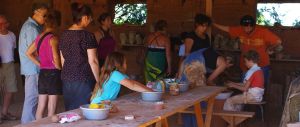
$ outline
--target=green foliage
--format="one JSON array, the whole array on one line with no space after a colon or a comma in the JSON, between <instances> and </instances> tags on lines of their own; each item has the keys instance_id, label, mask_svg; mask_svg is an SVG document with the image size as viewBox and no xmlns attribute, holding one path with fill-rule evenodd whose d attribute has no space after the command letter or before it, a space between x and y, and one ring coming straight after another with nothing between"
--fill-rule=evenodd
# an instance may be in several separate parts
<instances>
[{"instance_id":1,"label":"green foliage","mask_svg":"<svg viewBox=\"0 0 300 127\"><path fill-rule=\"evenodd\" d=\"M121 25L125 23L129 24L138 25L142 25L146 23L147 13L147 11L146 4L117 4L115 7L115 14L114 23L118 25Z\"/></svg>"},{"instance_id":2,"label":"green foliage","mask_svg":"<svg viewBox=\"0 0 300 127\"><path fill-rule=\"evenodd\" d=\"M296 19L293 23L293 26L298 27L300 27L300 21Z\"/></svg>"},{"instance_id":3,"label":"green foliage","mask_svg":"<svg viewBox=\"0 0 300 127\"><path fill-rule=\"evenodd\" d=\"M272 5L271 7L266 5L261 8L258 8L256 11L256 15L257 19L256 23L260 25L269 26L273 26L273 23L277 22L277 23L281 24L285 21L283 20L289 20L291 19L286 19L285 16L288 15L284 12L279 12L280 9L278 8L283 8L286 6L280 6L280 4L274 4L276 5ZM297 27L300 26L300 21L296 19L297 20L293 21L293 26ZM268 15L263 15L266 14ZM272 18L269 18L270 17Z\"/></svg>"}]
</instances>

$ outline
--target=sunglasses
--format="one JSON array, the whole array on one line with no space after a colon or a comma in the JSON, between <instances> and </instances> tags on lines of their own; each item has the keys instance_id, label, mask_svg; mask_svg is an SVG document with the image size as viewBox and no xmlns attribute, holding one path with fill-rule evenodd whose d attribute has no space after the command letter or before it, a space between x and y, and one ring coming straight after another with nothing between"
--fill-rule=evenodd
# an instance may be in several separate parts
<instances>
[{"instance_id":1,"label":"sunglasses","mask_svg":"<svg viewBox=\"0 0 300 127\"><path fill-rule=\"evenodd\" d=\"M49 15L45 14L43 15L40 16L44 18L45 18ZM43 13L39 11L39 10L35 11L41 14Z\"/></svg>"}]
</instances>

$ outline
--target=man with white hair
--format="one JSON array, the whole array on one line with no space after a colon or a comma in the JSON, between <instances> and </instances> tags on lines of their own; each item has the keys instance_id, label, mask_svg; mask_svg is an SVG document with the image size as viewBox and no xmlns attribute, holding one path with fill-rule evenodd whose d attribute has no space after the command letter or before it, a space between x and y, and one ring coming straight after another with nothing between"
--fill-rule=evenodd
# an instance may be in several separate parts
<instances>
[{"instance_id":1,"label":"man with white hair","mask_svg":"<svg viewBox=\"0 0 300 127\"><path fill-rule=\"evenodd\" d=\"M31 122L31 121L35 120L35 116L37 108L38 98L38 79L39 67L32 62L26 55L27 50L32 43L40 33L42 30L42 26L45 22L48 10L48 6L46 4L40 3L34 3L32 7L32 16L28 18L22 26L19 37L19 50L20 60L21 70L21 74L25 76L25 97L23 109L22 113L21 122L22 124Z\"/></svg>"}]
</instances>

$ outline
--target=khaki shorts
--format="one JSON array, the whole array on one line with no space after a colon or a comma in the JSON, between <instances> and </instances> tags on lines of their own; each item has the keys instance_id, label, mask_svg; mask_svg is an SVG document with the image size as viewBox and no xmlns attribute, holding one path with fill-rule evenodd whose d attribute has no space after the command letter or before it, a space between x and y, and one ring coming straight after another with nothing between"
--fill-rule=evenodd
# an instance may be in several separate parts
<instances>
[{"instance_id":1,"label":"khaki shorts","mask_svg":"<svg viewBox=\"0 0 300 127\"><path fill-rule=\"evenodd\" d=\"M14 62L11 62L7 63L2 63L2 66L0 68L0 86L6 88L4 89L8 92L17 92L17 84L15 68Z\"/></svg>"}]
</instances>

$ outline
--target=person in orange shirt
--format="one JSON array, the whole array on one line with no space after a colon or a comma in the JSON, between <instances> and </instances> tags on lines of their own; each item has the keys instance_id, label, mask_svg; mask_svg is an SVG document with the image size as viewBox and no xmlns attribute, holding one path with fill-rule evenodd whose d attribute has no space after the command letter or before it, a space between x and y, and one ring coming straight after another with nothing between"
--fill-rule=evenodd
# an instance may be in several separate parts
<instances>
[{"instance_id":1,"label":"person in orange shirt","mask_svg":"<svg viewBox=\"0 0 300 127\"><path fill-rule=\"evenodd\" d=\"M217 28L230 34L230 36L234 38L238 37L239 38L241 43L240 46L241 52L240 61L240 65L241 69L245 72L247 69L243 60L243 54L244 54L250 50L253 50L259 53L260 60L258 64L262 69L264 73L265 84L268 84L270 66L269 54L273 53L274 49L282 43L281 39L276 35L266 28L256 25L256 21L253 17L249 15L246 15L241 18L240 22L240 26L226 26L214 23L213 25Z\"/></svg>"}]
</instances>

